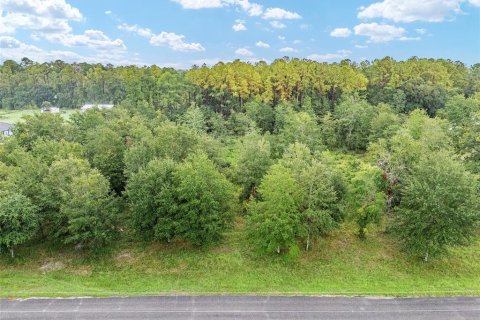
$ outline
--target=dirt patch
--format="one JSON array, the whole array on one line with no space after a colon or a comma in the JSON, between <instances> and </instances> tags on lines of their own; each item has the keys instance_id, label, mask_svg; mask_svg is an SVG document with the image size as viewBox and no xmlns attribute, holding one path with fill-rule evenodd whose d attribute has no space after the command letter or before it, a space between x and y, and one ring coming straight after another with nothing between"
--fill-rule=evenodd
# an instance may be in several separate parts
<instances>
[{"instance_id":1,"label":"dirt patch","mask_svg":"<svg viewBox=\"0 0 480 320\"><path fill-rule=\"evenodd\" d=\"M138 259L132 253L127 251L123 251L114 257L115 263L117 266L121 266L130 265L136 261Z\"/></svg>"},{"instance_id":2,"label":"dirt patch","mask_svg":"<svg viewBox=\"0 0 480 320\"><path fill-rule=\"evenodd\" d=\"M90 276L92 273L92 267L88 266L80 266L82 267L78 267L69 271L72 274L80 276Z\"/></svg>"},{"instance_id":3,"label":"dirt patch","mask_svg":"<svg viewBox=\"0 0 480 320\"><path fill-rule=\"evenodd\" d=\"M51 261L48 260L44 262L44 264L38 269L43 273L45 273L57 271L61 270L65 268L65 264L63 262L59 261Z\"/></svg>"}]
</instances>

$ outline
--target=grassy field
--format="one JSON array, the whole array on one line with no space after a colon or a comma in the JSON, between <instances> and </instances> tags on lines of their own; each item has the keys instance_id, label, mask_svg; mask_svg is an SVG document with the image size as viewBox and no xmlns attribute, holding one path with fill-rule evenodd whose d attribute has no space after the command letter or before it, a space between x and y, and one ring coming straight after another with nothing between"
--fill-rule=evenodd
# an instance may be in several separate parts
<instances>
[{"instance_id":1,"label":"grassy field","mask_svg":"<svg viewBox=\"0 0 480 320\"><path fill-rule=\"evenodd\" d=\"M455 250L451 256L426 263L410 258L399 251L397 245L380 230L373 231L367 241L360 241L353 233L353 227L346 226L315 245L314 249L295 258L273 256L259 257L248 246L243 229L243 223L240 218L235 229L227 234L223 244L206 249L192 248L184 244L154 244L143 246L136 244L120 243L102 254L91 255L75 252L72 248L48 249L44 246L31 244L18 249L16 259L12 260L4 253L0 259L0 297L59 296L115 296L177 294L236 294L390 296L429 296L480 295L480 242L469 247Z\"/></svg>"},{"instance_id":2,"label":"grassy field","mask_svg":"<svg viewBox=\"0 0 480 320\"><path fill-rule=\"evenodd\" d=\"M40 110L37 109L33 110L4 110L0 109L0 122L3 122L15 124L21 120L23 116L30 115L32 115L36 113L40 113ZM75 112L79 110L69 109L67 110L62 110L59 114L66 119L67 119Z\"/></svg>"}]
</instances>

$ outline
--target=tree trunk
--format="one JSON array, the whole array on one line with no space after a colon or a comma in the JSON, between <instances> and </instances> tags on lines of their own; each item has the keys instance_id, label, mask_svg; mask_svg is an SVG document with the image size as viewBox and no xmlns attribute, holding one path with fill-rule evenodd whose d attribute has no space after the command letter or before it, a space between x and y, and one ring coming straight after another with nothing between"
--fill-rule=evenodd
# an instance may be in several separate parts
<instances>
[{"instance_id":1,"label":"tree trunk","mask_svg":"<svg viewBox=\"0 0 480 320\"><path fill-rule=\"evenodd\" d=\"M277 249L277 253L280 254L280 246L278 246Z\"/></svg>"},{"instance_id":2,"label":"tree trunk","mask_svg":"<svg viewBox=\"0 0 480 320\"><path fill-rule=\"evenodd\" d=\"M310 232L308 232L307 239L306 247L306 251L309 251L310 241Z\"/></svg>"},{"instance_id":3,"label":"tree trunk","mask_svg":"<svg viewBox=\"0 0 480 320\"><path fill-rule=\"evenodd\" d=\"M365 230L363 227L360 227L359 230L359 237L361 240L365 240L366 239Z\"/></svg>"},{"instance_id":4,"label":"tree trunk","mask_svg":"<svg viewBox=\"0 0 480 320\"><path fill-rule=\"evenodd\" d=\"M12 258L14 258L14 247L12 243L10 246L10 253Z\"/></svg>"},{"instance_id":5,"label":"tree trunk","mask_svg":"<svg viewBox=\"0 0 480 320\"><path fill-rule=\"evenodd\" d=\"M428 256L428 250L425 255L424 260L426 262L428 262L428 258L429 254Z\"/></svg>"}]
</instances>

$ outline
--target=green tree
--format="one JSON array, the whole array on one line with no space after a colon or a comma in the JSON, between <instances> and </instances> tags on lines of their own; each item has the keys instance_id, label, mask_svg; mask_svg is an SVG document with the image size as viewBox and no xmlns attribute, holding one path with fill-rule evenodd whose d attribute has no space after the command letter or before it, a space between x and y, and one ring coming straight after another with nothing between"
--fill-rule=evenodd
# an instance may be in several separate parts
<instances>
[{"instance_id":1,"label":"green tree","mask_svg":"<svg viewBox=\"0 0 480 320\"><path fill-rule=\"evenodd\" d=\"M337 142L339 147L345 147L350 150L358 151L362 150L366 150L371 129L371 124L372 120L375 116L375 109L365 101L355 102L346 101L335 107L334 111L335 127L336 128Z\"/></svg>"},{"instance_id":2,"label":"green tree","mask_svg":"<svg viewBox=\"0 0 480 320\"><path fill-rule=\"evenodd\" d=\"M445 152L435 152L424 157L412 168L412 172L408 177L402 188L402 198L399 206L395 213L395 220L393 229L408 250L415 255L423 256L425 261L430 257L446 252L448 248L469 243L474 237L476 228L480 220L480 206L478 188L478 183L474 177L466 171L462 163L452 159L452 155Z\"/></svg>"},{"instance_id":3,"label":"green tree","mask_svg":"<svg viewBox=\"0 0 480 320\"><path fill-rule=\"evenodd\" d=\"M15 133L14 138L18 141L19 145L30 151L36 140L42 138L58 141L66 138L67 130L63 119L60 115L51 113L39 113L32 116L25 116L23 121L18 123L15 128Z\"/></svg>"},{"instance_id":4,"label":"green tree","mask_svg":"<svg viewBox=\"0 0 480 320\"><path fill-rule=\"evenodd\" d=\"M72 187L72 183L75 178L90 173L91 169L87 160L73 158L61 159L53 162L48 169L48 172L40 185L40 190L39 194L42 210L41 222L44 231L55 239L64 239L68 234L68 216L66 216L64 211L60 210L65 201L69 202L69 197L73 195Z\"/></svg>"},{"instance_id":5,"label":"green tree","mask_svg":"<svg viewBox=\"0 0 480 320\"><path fill-rule=\"evenodd\" d=\"M128 182L126 192L128 200L132 226L139 236L145 240L165 240L169 241L173 240L176 234L175 228L177 223L175 215L175 209L176 205L174 173L176 169L176 165L171 159L155 159L148 163L146 167L141 169L136 173L132 175Z\"/></svg>"},{"instance_id":6,"label":"green tree","mask_svg":"<svg viewBox=\"0 0 480 320\"><path fill-rule=\"evenodd\" d=\"M278 110L277 117L278 133L275 137L276 144L275 149L277 155L281 155L288 146L296 142L304 144L312 151L318 151L323 149L323 145L320 128L317 124L314 115L304 112L296 112L287 106L284 110Z\"/></svg>"},{"instance_id":7,"label":"green tree","mask_svg":"<svg viewBox=\"0 0 480 320\"><path fill-rule=\"evenodd\" d=\"M100 127L93 130L89 131L87 135L87 141L85 145L86 154L92 166L98 169L106 177L107 177L113 189L119 194L123 191L125 182L124 169L124 153L126 148L125 141L121 135L121 133L108 127Z\"/></svg>"},{"instance_id":8,"label":"green tree","mask_svg":"<svg viewBox=\"0 0 480 320\"><path fill-rule=\"evenodd\" d=\"M207 131L206 130L206 123L205 116L203 112L199 107L192 106L187 109L187 110L180 118L180 123L198 133Z\"/></svg>"},{"instance_id":9,"label":"green tree","mask_svg":"<svg viewBox=\"0 0 480 320\"><path fill-rule=\"evenodd\" d=\"M271 156L270 144L266 138L256 133L250 133L245 136L241 144L241 150L235 170L236 181L242 186L243 190L241 196L242 199L246 199L251 196L256 197L256 190L266 172L272 163Z\"/></svg>"},{"instance_id":10,"label":"green tree","mask_svg":"<svg viewBox=\"0 0 480 320\"><path fill-rule=\"evenodd\" d=\"M174 174L176 186L175 188L176 198L175 214L176 226L176 233L177 237L184 239L196 245L203 245L212 243L217 241L221 238L223 230L230 225L233 215L233 205L234 193L232 184L228 181L224 175L219 172L212 161L208 159L207 155L203 153L197 153L190 156L182 163L178 167Z\"/></svg>"},{"instance_id":11,"label":"green tree","mask_svg":"<svg viewBox=\"0 0 480 320\"><path fill-rule=\"evenodd\" d=\"M70 187L72 193L66 194L60 210L68 219L68 234L65 239L65 243L73 243L91 248L95 248L112 241L117 232L118 214L118 200L110 194L110 187L107 179L95 170L87 174L83 174L73 179Z\"/></svg>"},{"instance_id":12,"label":"green tree","mask_svg":"<svg viewBox=\"0 0 480 320\"><path fill-rule=\"evenodd\" d=\"M311 245L311 241L318 237L323 236L327 234L338 225L342 217L341 206L343 195L341 191L337 188L338 173L332 168L317 160L314 160L311 165L303 170L298 178L298 183L303 192L303 196L300 208L302 212L301 215L303 227L306 234L306 250L308 251Z\"/></svg>"},{"instance_id":13,"label":"green tree","mask_svg":"<svg viewBox=\"0 0 480 320\"><path fill-rule=\"evenodd\" d=\"M369 141L372 142L382 138L386 138L387 139L393 136L400 127L401 125L401 119L399 116L389 105L382 104L377 107L376 114L371 121L371 125L370 132Z\"/></svg>"},{"instance_id":14,"label":"green tree","mask_svg":"<svg viewBox=\"0 0 480 320\"><path fill-rule=\"evenodd\" d=\"M278 253L286 249L294 251L297 249L296 239L302 231L301 217L299 209L299 203L301 200L301 194L300 189L291 171L280 164L276 164L271 167L259 187L260 200L250 205L249 209L248 228L251 241L261 252L268 253Z\"/></svg>"},{"instance_id":15,"label":"green tree","mask_svg":"<svg viewBox=\"0 0 480 320\"><path fill-rule=\"evenodd\" d=\"M355 174L355 176L352 180L349 195L349 205L353 220L357 223L360 240L366 238L365 230L371 224L379 224L385 209L386 199L382 186L383 182L381 170L364 164Z\"/></svg>"},{"instance_id":16,"label":"green tree","mask_svg":"<svg viewBox=\"0 0 480 320\"><path fill-rule=\"evenodd\" d=\"M20 193L0 194L0 246L4 245L10 248L12 259L14 256L14 246L25 242L29 240L34 236L38 226L38 220L37 207L33 205L29 199Z\"/></svg>"},{"instance_id":17,"label":"green tree","mask_svg":"<svg viewBox=\"0 0 480 320\"><path fill-rule=\"evenodd\" d=\"M273 130L275 119L275 115L273 109L270 105L266 104L256 101L252 101L245 104L246 114L251 120L255 122L256 126L260 129L262 133L273 132Z\"/></svg>"}]
</instances>

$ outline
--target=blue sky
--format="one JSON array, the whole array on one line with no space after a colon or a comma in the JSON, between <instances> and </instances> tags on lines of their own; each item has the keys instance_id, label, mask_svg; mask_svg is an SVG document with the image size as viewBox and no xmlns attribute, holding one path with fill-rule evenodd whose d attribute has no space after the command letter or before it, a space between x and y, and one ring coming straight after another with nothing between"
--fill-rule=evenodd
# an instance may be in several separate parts
<instances>
[{"instance_id":1,"label":"blue sky","mask_svg":"<svg viewBox=\"0 0 480 320\"><path fill-rule=\"evenodd\" d=\"M270 62L279 57L288 56L332 62L348 58L355 61L391 56L397 59L406 59L413 56L460 60L468 64L480 62L480 0L340 0L336 1L306 0L135 0L0 0L0 60L11 59L20 60L24 55L38 62L59 59L69 62L78 61L109 63L117 65L132 64L155 64L180 68L187 68L194 64L213 64L220 60L229 61L238 58L248 61L266 60Z\"/></svg>"}]
</instances>

